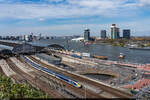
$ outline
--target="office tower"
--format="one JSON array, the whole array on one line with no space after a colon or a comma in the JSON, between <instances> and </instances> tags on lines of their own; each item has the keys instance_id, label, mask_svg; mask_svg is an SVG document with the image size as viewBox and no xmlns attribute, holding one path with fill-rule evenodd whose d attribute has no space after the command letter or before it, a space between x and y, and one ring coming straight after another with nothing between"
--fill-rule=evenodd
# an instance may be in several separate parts
<instances>
[{"instance_id":1,"label":"office tower","mask_svg":"<svg viewBox=\"0 0 150 100\"><path fill-rule=\"evenodd\" d=\"M42 36L41 32L39 35L39 38L43 37Z\"/></svg>"},{"instance_id":2,"label":"office tower","mask_svg":"<svg viewBox=\"0 0 150 100\"><path fill-rule=\"evenodd\" d=\"M32 41L33 39L33 35L29 35L28 37L29 41Z\"/></svg>"},{"instance_id":3,"label":"office tower","mask_svg":"<svg viewBox=\"0 0 150 100\"><path fill-rule=\"evenodd\" d=\"M117 38L118 40L120 37L120 28L116 28Z\"/></svg>"},{"instance_id":4,"label":"office tower","mask_svg":"<svg viewBox=\"0 0 150 100\"><path fill-rule=\"evenodd\" d=\"M124 29L123 32L123 38L130 39L130 29Z\"/></svg>"},{"instance_id":5,"label":"office tower","mask_svg":"<svg viewBox=\"0 0 150 100\"><path fill-rule=\"evenodd\" d=\"M90 30L89 29L85 29L84 32L84 39L85 41L89 41L90 37Z\"/></svg>"},{"instance_id":6,"label":"office tower","mask_svg":"<svg viewBox=\"0 0 150 100\"><path fill-rule=\"evenodd\" d=\"M24 37L25 41L29 41L29 36L28 35L24 35Z\"/></svg>"},{"instance_id":7,"label":"office tower","mask_svg":"<svg viewBox=\"0 0 150 100\"><path fill-rule=\"evenodd\" d=\"M116 24L112 24L111 29L111 39L116 39L120 38L120 28L116 27Z\"/></svg>"},{"instance_id":8,"label":"office tower","mask_svg":"<svg viewBox=\"0 0 150 100\"><path fill-rule=\"evenodd\" d=\"M106 38L106 30L101 30L101 38L104 39Z\"/></svg>"}]
</instances>

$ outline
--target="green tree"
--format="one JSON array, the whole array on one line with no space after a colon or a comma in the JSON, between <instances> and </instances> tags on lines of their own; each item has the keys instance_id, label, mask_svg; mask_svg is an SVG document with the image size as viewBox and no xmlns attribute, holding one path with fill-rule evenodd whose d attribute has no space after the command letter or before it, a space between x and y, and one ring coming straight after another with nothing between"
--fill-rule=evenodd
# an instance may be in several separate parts
<instances>
[{"instance_id":1,"label":"green tree","mask_svg":"<svg viewBox=\"0 0 150 100\"><path fill-rule=\"evenodd\" d=\"M0 76L0 99L13 98L47 98L51 97L49 96L40 90L38 89L33 88L30 84L17 84L13 83L11 79L6 77L7 76L1 75Z\"/></svg>"}]
</instances>

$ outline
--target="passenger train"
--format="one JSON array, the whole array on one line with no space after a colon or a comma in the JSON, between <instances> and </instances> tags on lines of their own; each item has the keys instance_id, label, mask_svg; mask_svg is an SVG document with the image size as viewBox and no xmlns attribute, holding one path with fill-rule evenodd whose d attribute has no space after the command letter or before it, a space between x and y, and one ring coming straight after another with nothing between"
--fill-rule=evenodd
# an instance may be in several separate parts
<instances>
[{"instance_id":1,"label":"passenger train","mask_svg":"<svg viewBox=\"0 0 150 100\"><path fill-rule=\"evenodd\" d=\"M81 88L83 86L81 84L74 80L69 78L69 77L63 75L53 71L47 68L43 67L42 67L38 64L32 61L28 58L24 56L21 56L24 60L30 64L35 68L42 71L54 76L68 83L73 85L74 86L78 88Z\"/></svg>"}]
</instances>

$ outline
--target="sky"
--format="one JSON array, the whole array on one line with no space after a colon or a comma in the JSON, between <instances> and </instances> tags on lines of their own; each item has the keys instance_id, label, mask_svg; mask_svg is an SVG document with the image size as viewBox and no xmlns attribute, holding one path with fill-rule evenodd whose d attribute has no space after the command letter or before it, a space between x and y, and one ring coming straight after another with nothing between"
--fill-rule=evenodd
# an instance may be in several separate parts
<instances>
[{"instance_id":1,"label":"sky","mask_svg":"<svg viewBox=\"0 0 150 100\"><path fill-rule=\"evenodd\" d=\"M104 29L107 30L107 33L110 34L110 28L111 24L115 23L120 28L121 34L123 29L131 29L131 32L132 36L150 36L150 0L0 0L0 35L18 35L29 34L32 32L36 35L37 35L42 32L42 35L51 36L58 36L79 35L83 35L84 30L85 28L89 28L92 36L98 36L100 35L100 31Z\"/></svg>"}]
</instances>

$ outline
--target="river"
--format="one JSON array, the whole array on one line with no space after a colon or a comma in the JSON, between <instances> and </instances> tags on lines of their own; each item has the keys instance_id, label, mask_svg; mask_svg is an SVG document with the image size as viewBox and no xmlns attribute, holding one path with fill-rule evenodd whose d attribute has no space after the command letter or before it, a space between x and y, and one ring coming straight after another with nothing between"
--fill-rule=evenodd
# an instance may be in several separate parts
<instances>
[{"instance_id":1,"label":"river","mask_svg":"<svg viewBox=\"0 0 150 100\"><path fill-rule=\"evenodd\" d=\"M121 60L120 59L117 57L121 54L119 53L124 53L126 55L125 59L122 60L121 61L136 63L141 63L143 64L150 63L150 51L138 50L133 50L123 47L107 45L93 44L85 46L84 45L83 43L79 42L70 42L72 41L67 42L67 39L55 39L51 40L45 40L35 41L31 44L42 46L46 46L52 44L59 44L70 50L72 50L80 52L87 52L91 53L92 56L94 54L104 56L108 56L109 61L110 60L117 61Z\"/></svg>"}]
</instances>

